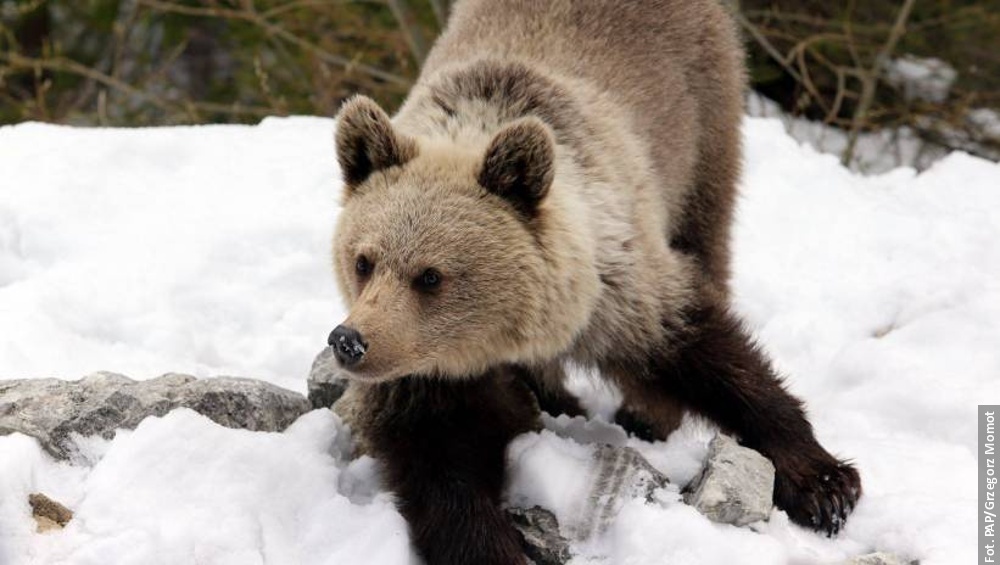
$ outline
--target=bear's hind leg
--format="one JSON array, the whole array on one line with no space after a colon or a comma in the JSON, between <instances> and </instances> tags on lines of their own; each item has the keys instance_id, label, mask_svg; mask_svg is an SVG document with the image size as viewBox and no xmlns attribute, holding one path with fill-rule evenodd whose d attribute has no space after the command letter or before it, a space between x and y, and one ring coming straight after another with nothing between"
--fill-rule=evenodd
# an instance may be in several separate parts
<instances>
[{"instance_id":1,"label":"bear's hind leg","mask_svg":"<svg viewBox=\"0 0 1000 565\"><path fill-rule=\"evenodd\" d=\"M553 416L565 414L571 417L587 415L579 401L565 386L565 372L561 363L556 360L540 366L514 366L510 368L514 373L533 393L541 410Z\"/></svg>"},{"instance_id":2,"label":"bear's hind leg","mask_svg":"<svg viewBox=\"0 0 1000 565\"><path fill-rule=\"evenodd\" d=\"M619 382L623 398L622 406L615 413L614 422L622 427L629 433L644 441L665 441L682 423L684 407L676 398L666 393L650 395L644 386L632 386L627 382Z\"/></svg>"},{"instance_id":3,"label":"bear's hind leg","mask_svg":"<svg viewBox=\"0 0 1000 565\"><path fill-rule=\"evenodd\" d=\"M743 444L760 452L772 460L776 469L774 501L795 523L831 534L838 533L861 494L860 476L851 465L832 456L816 440L800 401L787 392L767 359L734 316L720 306L708 305L690 312L684 327L676 331L676 337L639 362L611 363L609 371L623 380L623 387L633 387L632 394L641 395L650 407L677 399L690 408L739 436Z\"/></svg>"}]
</instances>

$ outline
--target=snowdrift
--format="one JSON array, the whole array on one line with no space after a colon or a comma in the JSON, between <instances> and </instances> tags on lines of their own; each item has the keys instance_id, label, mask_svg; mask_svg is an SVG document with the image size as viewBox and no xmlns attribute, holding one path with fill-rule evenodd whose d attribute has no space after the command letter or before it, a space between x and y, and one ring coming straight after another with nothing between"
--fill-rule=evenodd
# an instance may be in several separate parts
<instances>
[{"instance_id":1,"label":"snowdrift","mask_svg":"<svg viewBox=\"0 0 1000 565\"><path fill-rule=\"evenodd\" d=\"M751 529L716 525L677 500L676 491L626 504L605 534L577 547L574 564L751 564L832 563L876 549L896 552L930 565L970 562L975 554L975 405L1000 402L1000 165L954 153L921 174L905 169L865 178L786 136L778 121L751 119L745 124L746 165L734 244L736 305L787 378L793 392L806 400L818 437L829 450L855 459L867 491L843 534L831 540L791 525L781 511ZM309 365L344 312L332 282L328 245L339 207L331 121L316 118L265 119L260 125L146 129L79 129L30 123L0 128L0 378L50 377L76 378L101 369L147 379L169 371L257 377L304 393ZM0 563L402 564L413 561L404 521L378 486L376 465L370 458L348 459L349 431L329 412L310 412L282 434L230 430L183 409L107 440L87 441L91 465L71 466L53 461L25 435L0 436ZM712 431L691 420L667 444L632 443L677 485L694 475ZM553 485L574 472L570 455L588 435L579 421L563 436L548 432L526 439L511 465L543 469ZM73 508L77 515L61 533L35 534L26 495L42 491ZM576 385L596 405L601 391L581 378ZM514 483L515 493L538 492L538 487Z\"/></svg>"}]
</instances>

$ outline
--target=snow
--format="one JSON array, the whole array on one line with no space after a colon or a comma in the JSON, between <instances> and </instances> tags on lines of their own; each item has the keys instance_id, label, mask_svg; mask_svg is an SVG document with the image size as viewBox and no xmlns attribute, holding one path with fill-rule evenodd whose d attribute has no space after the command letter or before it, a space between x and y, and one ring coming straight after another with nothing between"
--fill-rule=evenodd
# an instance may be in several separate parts
<instances>
[{"instance_id":1,"label":"snow","mask_svg":"<svg viewBox=\"0 0 1000 565\"><path fill-rule=\"evenodd\" d=\"M888 83L902 90L907 101L920 100L932 103L941 103L948 99L950 91L958 76L957 70L946 62L936 58L923 58L910 55L905 55L899 58L889 61L884 64L886 79Z\"/></svg>"},{"instance_id":2,"label":"snow","mask_svg":"<svg viewBox=\"0 0 1000 565\"><path fill-rule=\"evenodd\" d=\"M11 336L0 343L0 370L5 377L48 375L74 378L113 365L116 371L137 378L152 378L172 367L197 375L234 374L263 378L304 393L304 375L330 330L342 319L327 257L332 223L336 214L337 177L330 121L300 118L265 121L259 126L106 130L25 124L0 130L0 311L0 335Z\"/></svg>"},{"instance_id":3,"label":"snow","mask_svg":"<svg viewBox=\"0 0 1000 565\"><path fill-rule=\"evenodd\" d=\"M345 432L331 411L316 411L305 415L282 434L227 429L188 409L179 409L162 418L147 418L132 432L119 432L92 470L48 463L35 443L18 434L0 443L0 454L5 462L27 457L11 470L6 463L0 477L3 492L20 494L27 488L41 490L72 507L77 514L59 535L37 535L16 503L1 508L6 546L19 548L13 562L95 564L152 564L209 563L243 565L270 563L352 563L362 554L376 563L405 563L410 554L406 525L384 492L365 504L354 504L338 490L338 477L343 475L341 454L333 450L338 435Z\"/></svg>"},{"instance_id":4,"label":"snow","mask_svg":"<svg viewBox=\"0 0 1000 565\"><path fill-rule=\"evenodd\" d=\"M869 132L859 132L850 165L853 171L869 174L883 174L900 167L914 167L923 171L949 154L944 146L924 140L913 128L906 126L896 128L884 128ZM821 151L839 157L843 155L850 142L849 133L843 129L786 113L777 103L755 92L750 92L746 99L748 113L755 117L780 119L786 130L792 137Z\"/></svg>"},{"instance_id":5,"label":"snow","mask_svg":"<svg viewBox=\"0 0 1000 565\"><path fill-rule=\"evenodd\" d=\"M883 174L900 167L913 168L922 171L949 155L952 147L989 159L1000 160L1000 151L994 148L1000 141L1000 113L990 108L973 108L966 112L959 126L925 116L919 117L917 123L922 129L939 133L945 142L932 141L911 126L888 127L858 133L849 168L853 171L868 174ZM849 133L841 128L789 114L775 102L751 90L746 97L748 115L755 117L780 119L791 137L824 152L842 158L850 141ZM920 60L933 66L935 60Z\"/></svg>"},{"instance_id":6,"label":"snow","mask_svg":"<svg viewBox=\"0 0 1000 565\"><path fill-rule=\"evenodd\" d=\"M905 168L865 178L790 138L777 120L751 118L746 125L746 170L735 235L734 286L738 309L808 407L818 438L833 451L855 460L866 492L843 534L831 540L792 525L782 511L748 529L714 524L680 502L676 490L696 473L712 429L692 418L667 443L642 443L599 420L546 418L547 431L520 437L511 454L511 497L539 501L571 519L590 441L634 445L675 483L651 500L627 501L604 535L575 546L577 564L767 564L831 563L876 549L897 552L931 565L972 561L975 547L975 405L1000 402L1000 165L955 152L920 174ZM302 392L311 359L344 314L331 278L328 243L338 210L331 121L317 118L267 119L259 125L125 130L79 129L28 123L0 130L0 378L59 376L72 379L100 369L146 379L168 371L253 376ZM283 434L229 430L182 409L106 440L87 440L88 465L56 463L32 440L17 434L0 437L0 564L9 565L63 563L414 563L404 522L378 483L378 465L369 458L349 460L349 431L328 411L310 412ZM26 499L29 492L43 492L75 510L74 520L61 532L36 534ZM574 386L589 396L586 403L607 416L609 404L579 371Z\"/></svg>"}]
</instances>

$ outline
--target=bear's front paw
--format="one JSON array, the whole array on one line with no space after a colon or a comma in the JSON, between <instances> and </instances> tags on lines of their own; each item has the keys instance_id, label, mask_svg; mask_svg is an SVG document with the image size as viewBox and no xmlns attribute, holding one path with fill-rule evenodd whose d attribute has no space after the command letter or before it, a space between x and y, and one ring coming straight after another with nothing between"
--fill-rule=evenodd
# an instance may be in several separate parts
<instances>
[{"instance_id":1,"label":"bear's front paw","mask_svg":"<svg viewBox=\"0 0 1000 565\"><path fill-rule=\"evenodd\" d=\"M831 537L836 534L845 526L847 517L854 508L862 492L860 478L856 469L848 463L838 460L822 449L805 451L789 452L772 458L776 468L774 499L775 504L786 512L794 523L825 533Z\"/></svg>"}]
</instances>

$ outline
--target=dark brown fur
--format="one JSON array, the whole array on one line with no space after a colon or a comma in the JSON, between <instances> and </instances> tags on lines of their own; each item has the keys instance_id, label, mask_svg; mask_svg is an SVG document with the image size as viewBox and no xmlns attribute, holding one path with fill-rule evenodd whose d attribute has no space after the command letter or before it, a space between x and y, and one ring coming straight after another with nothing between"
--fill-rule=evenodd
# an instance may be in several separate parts
<instances>
[{"instance_id":1,"label":"dark brown fur","mask_svg":"<svg viewBox=\"0 0 1000 565\"><path fill-rule=\"evenodd\" d=\"M383 462L386 484L398 497L400 511L410 524L413 541L427 563L438 565L514 565L525 563L520 538L499 504L504 484L506 446L515 436L536 428L537 412L529 391L508 372L498 370L472 380L458 381L410 377L382 384L351 386L362 387L361 399L365 409L355 425L364 430L372 454Z\"/></svg>"},{"instance_id":2,"label":"dark brown fur","mask_svg":"<svg viewBox=\"0 0 1000 565\"><path fill-rule=\"evenodd\" d=\"M380 107L363 98L355 98L345 104L343 115L344 119L338 123L337 152L342 170L345 174L345 184L349 190L366 180L374 171L404 164L415 156L417 151L415 143L411 140L398 134L392 127L389 118Z\"/></svg>"},{"instance_id":3,"label":"dark brown fur","mask_svg":"<svg viewBox=\"0 0 1000 565\"><path fill-rule=\"evenodd\" d=\"M538 203L544 198L554 177L554 142L548 128L538 119L526 118L517 121L500 132L487 150L478 178L479 184L511 203L521 214L530 219L535 215Z\"/></svg>"},{"instance_id":4,"label":"dark brown fur","mask_svg":"<svg viewBox=\"0 0 1000 565\"><path fill-rule=\"evenodd\" d=\"M673 409L678 402L717 423L725 430L738 435L742 444L759 451L772 460L776 469L774 503L786 511L793 521L833 534L839 531L861 494L860 477L852 466L835 458L819 445L805 415L802 402L789 394L763 354L733 315L719 306L708 304L688 312L687 328L681 332L681 340L663 344L661 349L638 356L610 359L604 369L615 377L630 397L644 398L644 409L655 411L658 405Z\"/></svg>"},{"instance_id":5,"label":"dark brown fur","mask_svg":"<svg viewBox=\"0 0 1000 565\"><path fill-rule=\"evenodd\" d=\"M555 416L563 414L571 416L586 416L586 412L582 407L578 399L564 387L565 373L560 363L551 363L545 366L529 368L520 366L515 366L510 369L533 393L541 410Z\"/></svg>"}]
</instances>

